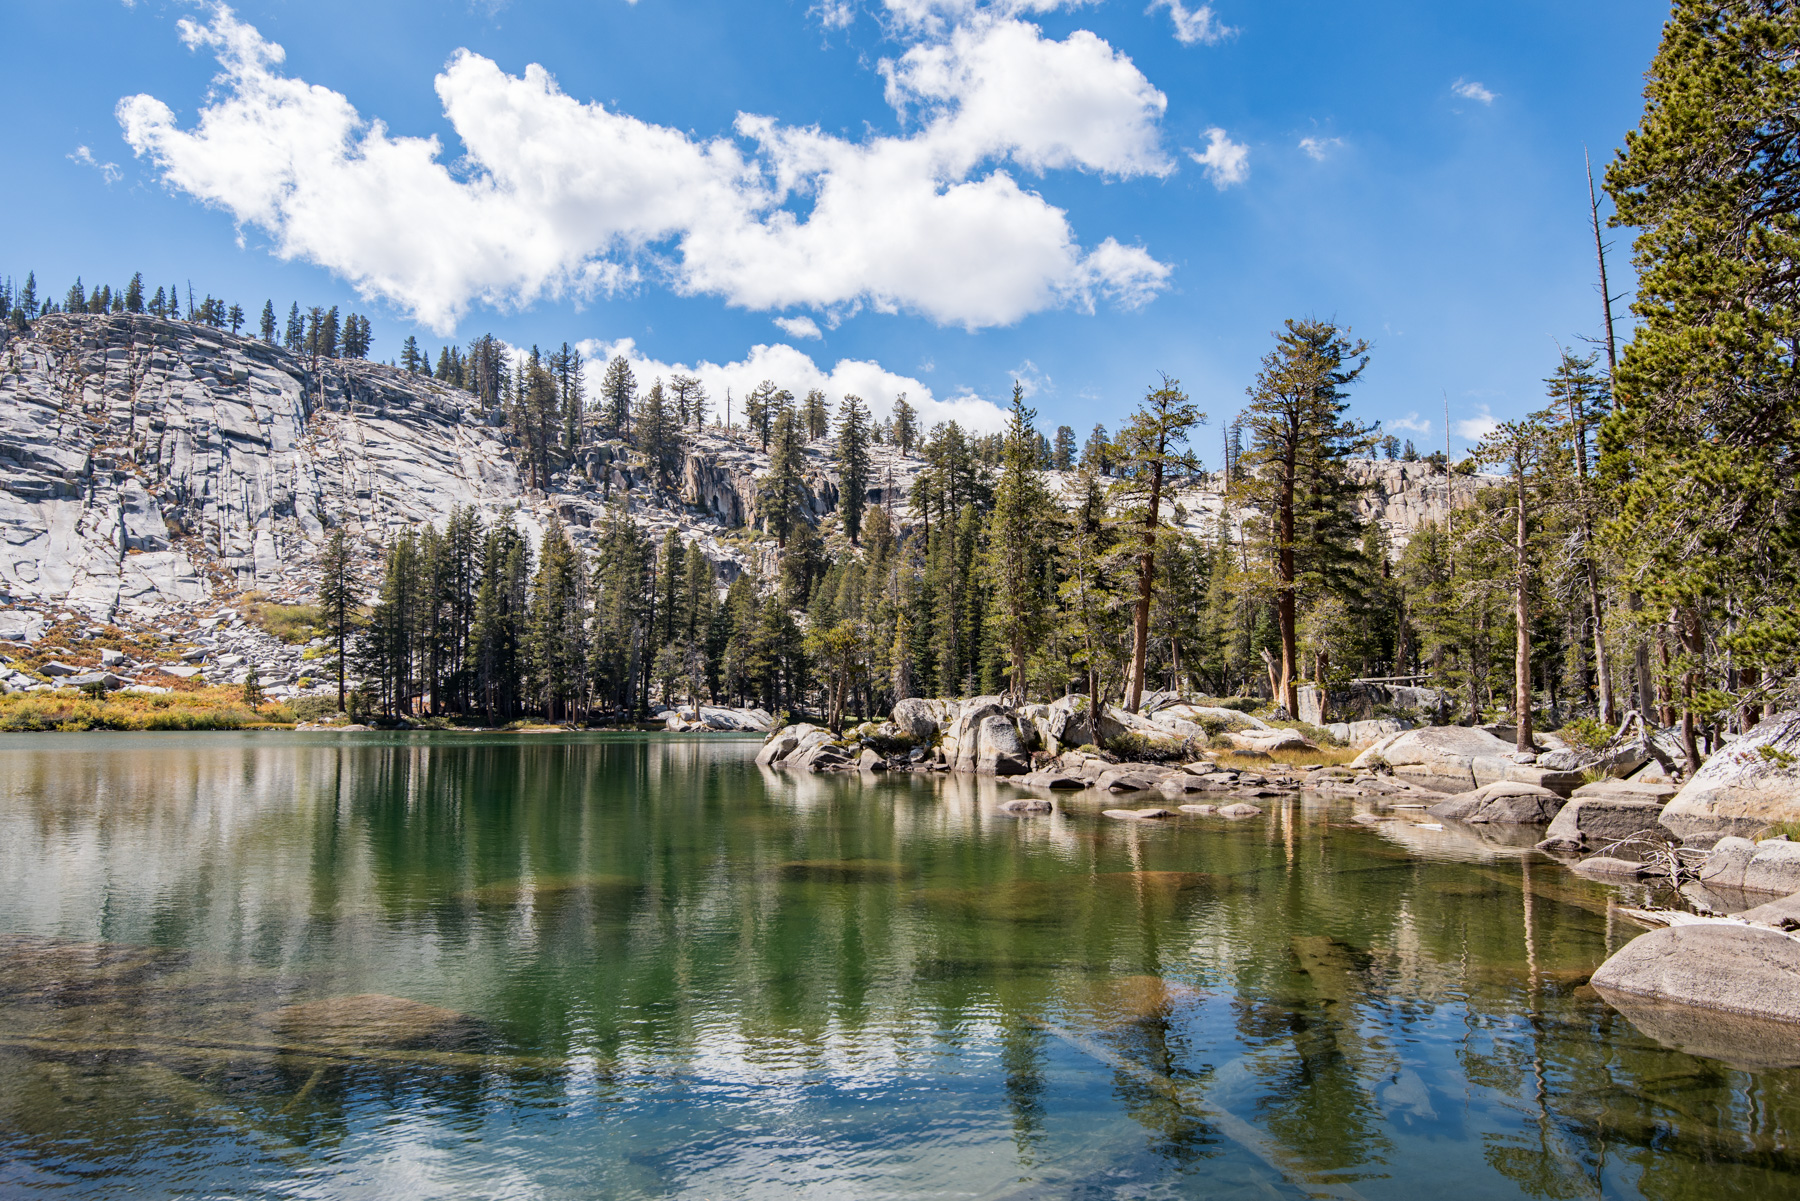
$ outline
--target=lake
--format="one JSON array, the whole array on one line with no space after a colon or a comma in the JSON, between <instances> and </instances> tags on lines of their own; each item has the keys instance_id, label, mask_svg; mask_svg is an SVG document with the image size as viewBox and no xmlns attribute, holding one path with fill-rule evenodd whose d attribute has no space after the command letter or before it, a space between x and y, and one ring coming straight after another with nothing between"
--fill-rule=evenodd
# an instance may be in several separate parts
<instances>
[{"instance_id":1,"label":"lake","mask_svg":"<svg viewBox=\"0 0 1800 1201\"><path fill-rule=\"evenodd\" d=\"M1098 799L1060 797L1053 817L1003 816L1007 785L945 776L787 777L755 766L756 741L721 737L267 734L9 735L0 740L0 1194L11 1197L980 1198L1703 1198L1800 1196L1800 1073L1688 1054L1647 1035L1584 986L1589 972L1639 930L1617 911L1646 893L1577 878L1505 832L1352 823L1353 803L1309 795L1266 801L1260 819L1116 823Z\"/></svg>"}]
</instances>

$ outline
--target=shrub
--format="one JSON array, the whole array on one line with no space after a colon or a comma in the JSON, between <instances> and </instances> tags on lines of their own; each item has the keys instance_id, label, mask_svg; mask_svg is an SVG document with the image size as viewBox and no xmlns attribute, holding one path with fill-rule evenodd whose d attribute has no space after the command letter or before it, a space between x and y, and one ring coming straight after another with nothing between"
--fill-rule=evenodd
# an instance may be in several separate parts
<instances>
[{"instance_id":1,"label":"shrub","mask_svg":"<svg viewBox=\"0 0 1800 1201\"><path fill-rule=\"evenodd\" d=\"M1565 723L1556 733L1574 749L1593 751L1601 749L1611 740L1613 732L1608 726L1591 717L1583 716Z\"/></svg>"},{"instance_id":2,"label":"shrub","mask_svg":"<svg viewBox=\"0 0 1800 1201\"><path fill-rule=\"evenodd\" d=\"M230 730L293 720L292 709L278 704L259 714L246 707L236 689L212 688L201 691L160 694L115 694L97 700L68 689L52 692L14 693L0 696L0 731L161 730Z\"/></svg>"},{"instance_id":3,"label":"shrub","mask_svg":"<svg viewBox=\"0 0 1800 1201\"><path fill-rule=\"evenodd\" d=\"M319 722L339 713L335 696L328 697L316 696L302 696L293 700L290 705L298 722Z\"/></svg>"},{"instance_id":4,"label":"shrub","mask_svg":"<svg viewBox=\"0 0 1800 1201\"><path fill-rule=\"evenodd\" d=\"M291 644L305 643L318 635L322 615L318 605L283 605L258 600L240 606L246 619L282 641Z\"/></svg>"},{"instance_id":5,"label":"shrub","mask_svg":"<svg viewBox=\"0 0 1800 1201\"><path fill-rule=\"evenodd\" d=\"M1107 742L1107 749L1127 760L1146 762L1157 762L1187 757L1184 740L1171 737L1156 737L1128 729Z\"/></svg>"}]
</instances>

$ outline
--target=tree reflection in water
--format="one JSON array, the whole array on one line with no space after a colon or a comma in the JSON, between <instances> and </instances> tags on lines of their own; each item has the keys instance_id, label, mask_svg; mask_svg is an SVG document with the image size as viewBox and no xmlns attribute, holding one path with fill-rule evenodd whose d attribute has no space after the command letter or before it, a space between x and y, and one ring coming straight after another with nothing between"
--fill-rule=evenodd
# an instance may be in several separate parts
<instances>
[{"instance_id":1,"label":"tree reflection in water","mask_svg":"<svg viewBox=\"0 0 1800 1201\"><path fill-rule=\"evenodd\" d=\"M1045 819L1001 816L1005 785L962 777L792 778L753 767L754 744L708 739L209 736L21 738L0 751L0 1060L0 1189L104 1195L121 1172L160 1190L258 1193L291 1176L326 1194L376 1186L384 1163L422 1154L443 1190L586 1195L869 1193L1278 1195L1769 1196L1793 1192L1800 1078L1778 1038L1644 1012L1645 1034L1585 986L1593 967L1632 932L1615 913L1643 892L1575 878L1512 839L1476 829L1351 824L1346 803L1302 796L1251 822L1110 823L1079 796ZM1722 1059L1751 1042L1764 1057Z\"/></svg>"}]
</instances>

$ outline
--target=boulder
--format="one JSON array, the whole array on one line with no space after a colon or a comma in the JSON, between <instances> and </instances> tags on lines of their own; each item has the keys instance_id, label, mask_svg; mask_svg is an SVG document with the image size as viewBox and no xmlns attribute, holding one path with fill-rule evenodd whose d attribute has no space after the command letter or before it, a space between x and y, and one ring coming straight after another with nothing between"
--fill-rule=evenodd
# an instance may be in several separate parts
<instances>
[{"instance_id":1,"label":"boulder","mask_svg":"<svg viewBox=\"0 0 1800 1201\"><path fill-rule=\"evenodd\" d=\"M1015 779L1016 783L1059 791L1072 791L1083 790L1089 787L1092 781L1082 776L1051 769L1045 769L1028 773Z\"/></svg>"},{"instance_id":2,"label":"boulder","mask_svg":"<svg viewBox=\"0 0 1800 1201\"><path fill-rule=\"evenodd\" d=\"M856 764L858 771L873 773L883 772L887 770L887 762L872 749L864 748L857 758Z\"/></svg>"},{"instance_id":3,"label":"boulder","mask_svg":"<svg viewBox=\"0 0 1800 1201\"><path fill-rule=\"evenodd\" d=\"M1748 733L1715 753L1672 798L1662 812L1662 823L1687 842L1707 842L1727 834L1749 836L1776 822L1800 821L1800 709L1791 709L1765 718Z\"/></svg>"},{"instance_id":4,"label":"boulder","mask_svg":"<svg viewBox=\"0 0 1800 1201\"><path fill-rule=\"evenodd\" d=\"M977 746L974 770L980 773L1001 776L1023 775L1031 770L1030 753L1025 746L1011 718L1001 715L992 715L982 719L977 732Z\"/></svg>"},{"instance_id":5,"label":"boulder","mask_svg":"<svg viewBox=\"0 0 1800 1201\"><path fill-rule=\"evenodd\" d=\"M1238 731L1231 732L1226 736L1235 748L1269 754L1283 750L1317 750L1316 745L1311 742L1298 730L1283 728L1262 730Z\"/></svg>"},{"instance_id":6,"label":"boulder","mask_svg":"<svg viewBox=\"0 0 1800 1201\"><path fill-rule=\"evenodd\" d=\"M1537 785L1502 781L1453 796L1429 807L1428 813L1436 818L1460 820L1474 824L1494 823L1529 824L1550 822L1565 804L1555 792Z\"/></svg>"},{"instance_id":7,"label":"boulder","mask_svg":"<svg viewBox=\"0 0 1800 1201\"><path fill-rule=\"evenodd\" d=\"M1239 802L1221 807L1217 811L1218 816L1234 819L1245 819L1261 815L1263 811L1260 807L1246 802Z\"/></svg>"},{"instance_id":8,"label":"boulder","mask_svg":"<svg viewBox=\"0 0 1800 1201\"><path fill-rule=\"evenodd\" d=\"M909 697L895 703L890 719L903 736L918 744L927 744L935 738L941 726L954 719L956 707L953 702Z\"/></svg>"},{"instance_id":9,"label":"boulder","mask_svg":"<svg viewBox=\"0 0 1800 1201\"><path fill-rule=\"evenodd\" d=\"M1605 779L1583 785L1575 789L1571 795L1572 799L1585 799L1594 797L1665 802L1676 792L1676 786L1670 781Z\"/></svg>"},{"instance_id":10,"label":"boulder","mask_svg":"<svg viewBox=\"0 0 1800 1201\"><path fill-rule=\"evenodd\" d=\"M976 697L962 704L957 714L944 730L942 748L951 767L954 771L974 773L977 769L981 724L988 717L1005 716L1006 710L998 696Z\"/></svg>"},{"instance_id":11,"label":"boulder","mask_svg":"<svg viewBox=\"0 0 1800 1201\"><path fill-rule=\"evenodd\" d=\"M1724 921L1675 925L1651 931L1632 940L1601 965L1590 981L1603 997L1612 992L1667 1000L1705 1008L1800 1023L1800 940L1776 929Z\"/></svg>"},{"instance_id":12,"label":"boulder","mask_svg":"<svg viewBox=\"0 0 1800 1201\"><path fill-rule=\"evenodd\" d=\"M1450 779L1468 779L1472 787L1507 779L1514 747L1485 730L1453 726L1433 726L1398 733L1381 740L1359 755L1352 765L1361 768L1384 762L1395 770Z\"/></svg>"},{"instance_id":13,"label":"boulder","mask_svg":"<svg viewBox=\"0 0 1800 1201\"><path fill-rule=\"evenodd\" d=\"M1643 863L1609 856L1591 856L1573 865L1573 870L1580 874L1603 879L1635 880L1646 874L1649 869Z\"/></svg>"},{"instance_id":14,"label":"boulder","mask_svg":"<svg viewBox=\"0 0 1800 1201\"><path fill-rule=\"evenodd\" d=\"M1011 814L1049 814L1055 810L1051 802L1038 798L1017 798L1003 803L998 807L1001 812Z\"/></svg>"},{"instance_id":15,"label":"boulder","mask_svg":"<svg viewBox=\"0 0 1800 1201\"><path fill-rule=\"evenodd\" d=\"M53 678L58 677L74 676L82 673L82 668L71 666L55 660L51 660L43 665L39 670L40 674Z\"/></svg>"},{"instance_id":16,"label":"boulder","mask_svg":"<svg viewBox=\"0 0 1800 1201\"><path fill-rule=\"evenodd\" d=\"M1126 763L1107 767L1097 776L1096 787L1115 792L1138 791L1154 788L1165 778L1176 773L1170 769L1159 765L1138 763Z\"/></svg>"},{"instance_id":17,"label":"boulder","mask_svg":"<svg viewBox=\"0 0 1800 1201\"><path fill-rule=\"evenodd\" d=\"M1185 804L1178 806L1183 813L1200 816L1212 816L1217 814L1217 806L1210 804Z\"/></svg>"},{"instance_id":18,"label":"boulder","mask_svg":"<svg viewBox=\"0 0 1800 1201\"><path fill-rule=\"evenodd\" d=\"M85 672L65 677L61 681L62 686L76 688L89 688L97 686L107 691L113 691L125 687L126 681L110 672Z\"/></svg>"},{"instance_id":19,"label":"boulder","mask_svg":"<svg viewBox=\"0 0 1800 1201\"><path fill-rule=\"evenodd\" d=\"M1149 807L1135 810L1117 809L1103 810L1103 815L1120 820L1155 820L1168 818L1174 816L1173 812L1167 809L1158 807Z\"/></svg>"},{"instance_id":20,"label":"boulder","mask_svg":"<svg viewBox=\"0 0 1800 1201\"><path fill-rule=\"evenodd\" d=\"M1754 843L1742 837L1727 836L1714 845L1701 868L1700 880L1708 886L1787 895L1800 893L1800 845L1780 838Z\"/></svg>"},{"instance_id":21,"label":"boulder","mask_svg":"<svg viewBox=\"0 0 1800 1201\"><path fill-rule=\"evenodd\" d=\"M1211 790L1214 786L1205 776L1183 772L1172 774L1163 778L1157 785L1159 791L1170 797Z\"/></svg>"},{"instance_id":22,"label":"boulder","mask_svg":"<svg viewBox=\"0 0 1800 1201\"><path fill-rule=\"evenodd\" d=\"M807 723L796 723L773 733L768 737L756 760L759 765L803 769L809 767L815 750L834 739L830 730ZM842 760L846 755L837 750L837 757Z\"/></svg>"},{"instance_id":23,"label":"boulder","mask_svg":"<svg viewBox=\"0 0 1800 1201\"><path fill-rule=\"evenodd\" d=\"M1537 844L1538 849L1554 853L1579 854L1595 851L1619 841L1636 836L1667 841L1667 833L1656 825L1662 807L1656 801L1602 797L1587 797L1569 801L1557 814L1547 830L1545 839ZM1632 848L1619 848L1621 855L1632 853Z\"/></svg>"}]
</instances>

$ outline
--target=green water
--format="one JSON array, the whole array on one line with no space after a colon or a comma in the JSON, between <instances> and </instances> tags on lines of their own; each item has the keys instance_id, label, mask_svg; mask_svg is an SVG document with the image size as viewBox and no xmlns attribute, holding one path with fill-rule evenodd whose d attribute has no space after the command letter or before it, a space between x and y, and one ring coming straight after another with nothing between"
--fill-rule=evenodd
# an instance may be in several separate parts
<instances>
[{"instance_id":1,"label":"green water","mask_svg":"<svg viewBox=\"0 0 1800 1201\"><path fill-rule=\"evenodd\" d=\"M1800 1070L1752 1070L1664 1046L1583 986L1605 954L1639 932L1616 911L1644 894L1578 879L1503 834L1351 823L1352 804L1303 795L1246 822L1115 823L1079 797L1048 819L998 814L1007 787L970 779L785 777L755 767L756 742L718 738L206 735L9 736L0 743L0 1195L32 1197L1444 1197L1771 1197L1799 1195Z\"/></svg>"}]
</instances>

